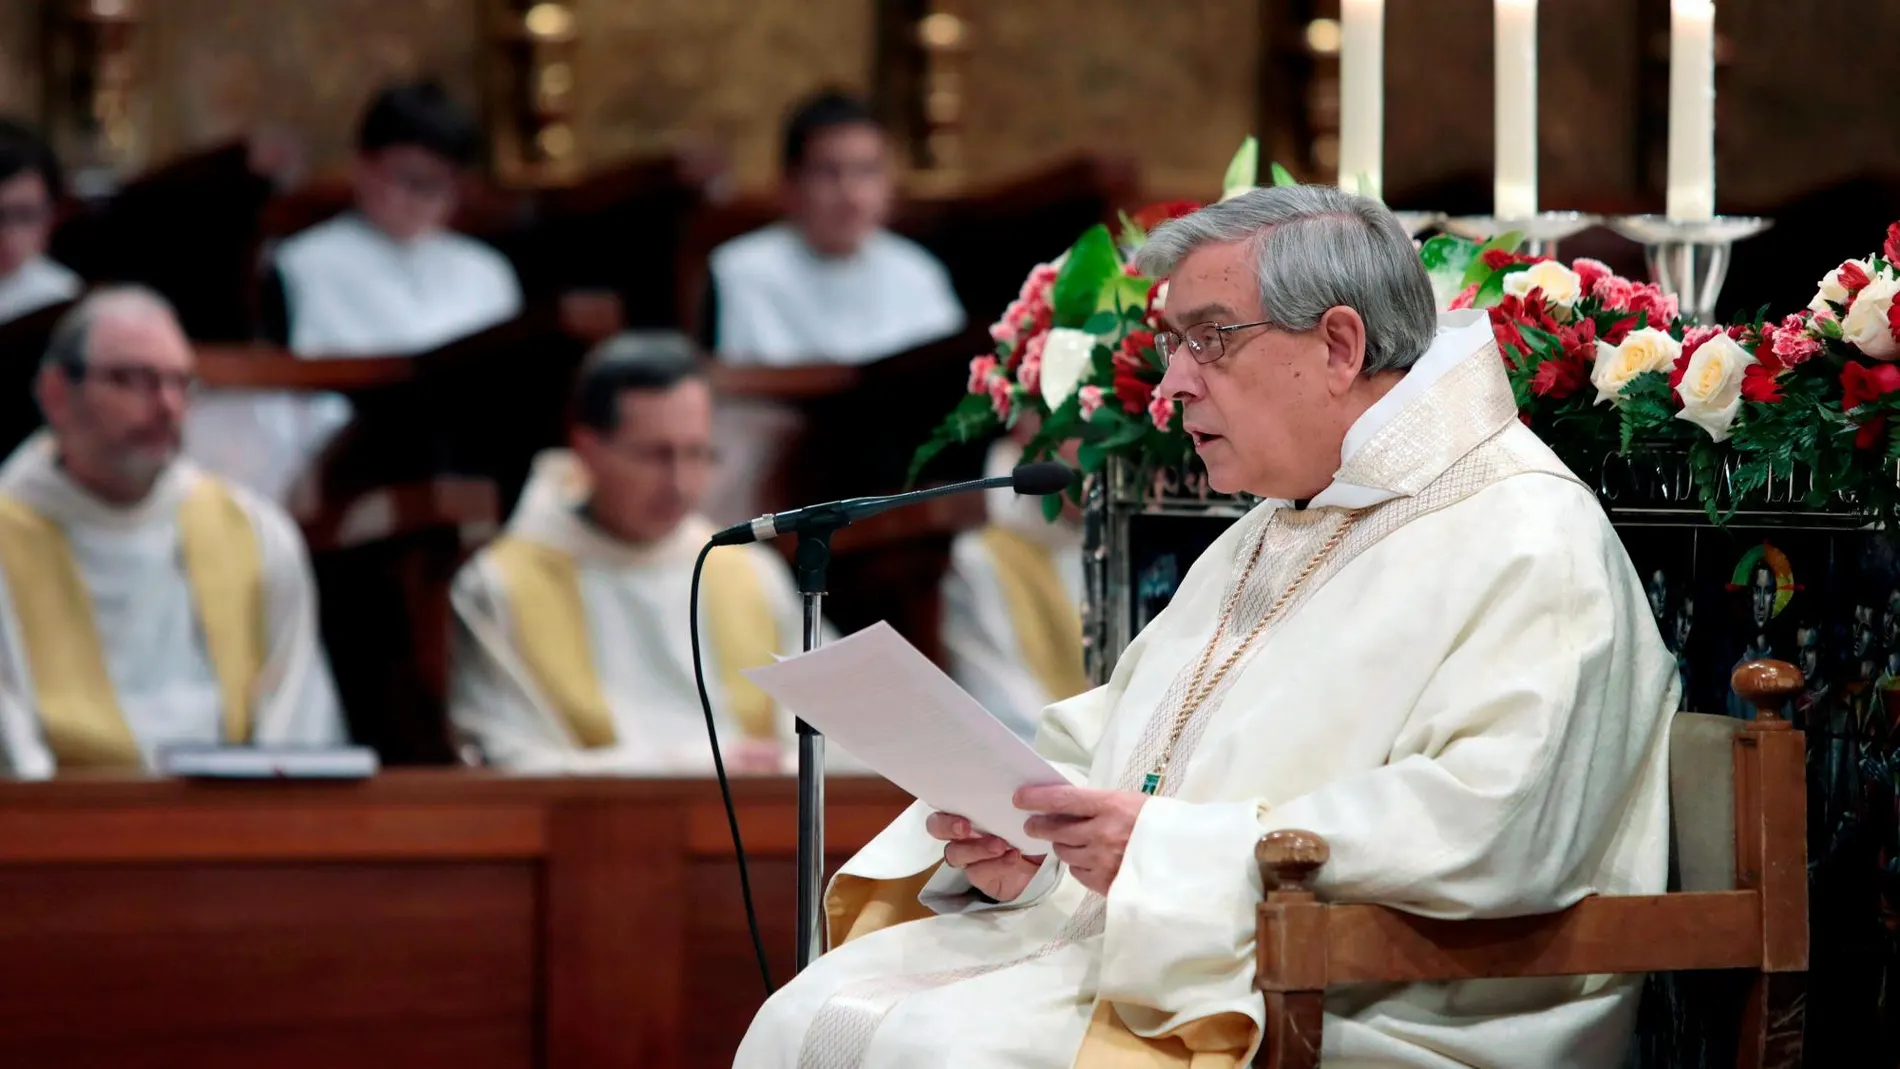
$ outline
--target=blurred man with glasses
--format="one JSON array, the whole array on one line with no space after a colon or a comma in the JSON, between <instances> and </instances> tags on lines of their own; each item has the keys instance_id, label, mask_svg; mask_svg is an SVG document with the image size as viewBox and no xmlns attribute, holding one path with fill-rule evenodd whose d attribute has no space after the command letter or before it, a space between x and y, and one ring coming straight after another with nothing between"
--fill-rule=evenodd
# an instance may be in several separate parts
<instances>
[{"instance_id":1,"label":"blurred man with glasses","mask_svg":"<svg viewBox=\"0 0 1900 1069\"><path fill-rule=\"evenodd\" d=\"M683 334L626 333L604 342L586 360L576 390L570 448L542 455L504 535L467 565L453 584L456 638L451 710L455 723L491 764L538 772L654 774L711 771L712 759L693 673L688 614L693 561L715 528L698 511L715 466L712 426L713 395L697 352ZM722 548L708 557L702 582L701 634L706 680L728 769L776 773L789 762L790 719L738 673L801 648L802 614L785 561L765 546Z\"/></svg>"},{"instance_id":2,"label":"blurred man with glasses","mask_svg":"<svg viewBox=\"0 0 1900 1069\"><path fill-rule=\"evenodd\" d=\"M0 118L0 323L8 322L75 297L84 286L79 276L46 255L62 185L59 166L50 149L32 129Z\"/></svg>"},{"instance_id":3,"label":"blurred man with glasses","mask_svg":"<svg viewBox=\"0 0 1900 1069\"><path fill-rule=\"evenodd\" d=\"M100 288L76 304L55 327L35 386L47 423L0 467L0 772L36 779L77 768L142 768L168 743L333 745L345 737L336 696L318 634L312 577L299 531L278 507L179 458L181 431L193 385L193 354L168 304L147 289Z\"/></svg>"},{"instance_id":4,"label":"blurred man with glasses","mask_svg":"<svg viewBox=\"0 0 1900 1069\"><path fill-rule=\"evenodd\" d=\"M492 247L448 229L464 175L481 157L481 135L474 118L437 83L427 81L390 86L372 100L359 127L354 183L354 209L291 237L278 248L272 263L283 314L278 333L292 351L307 359L419 354L514 318L523 306L520 288L511 264ZM226 394L210 399L194 416L188 448L204 464L273 498L284 501L315 455L349 421L350 407L340 395L311 398Z\"/></svg>"}]
</instances>

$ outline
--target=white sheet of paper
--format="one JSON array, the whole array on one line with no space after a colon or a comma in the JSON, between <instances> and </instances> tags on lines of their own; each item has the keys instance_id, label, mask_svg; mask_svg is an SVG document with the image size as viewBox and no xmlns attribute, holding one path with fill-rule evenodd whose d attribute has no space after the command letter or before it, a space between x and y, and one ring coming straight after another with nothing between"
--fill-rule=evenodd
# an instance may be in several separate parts
<instances>
[{"instance_id":1,"label":"white sheet of paper","mask_svg":"<svg viewBox=\"0 0 1900 1069\"><path fill-rule=\"evenodd\" d=\"M963 815L978 829L999 836L1030 855L1047 852L1048 843L1024 835L1023 825L1030 815L1014 808L1011 799L1016 788L1070 782L1066 778L883 621L818 649L741 673L785 707L794 710L832 742L911 795L938 810Z\"/></svg>"}]
</instances>

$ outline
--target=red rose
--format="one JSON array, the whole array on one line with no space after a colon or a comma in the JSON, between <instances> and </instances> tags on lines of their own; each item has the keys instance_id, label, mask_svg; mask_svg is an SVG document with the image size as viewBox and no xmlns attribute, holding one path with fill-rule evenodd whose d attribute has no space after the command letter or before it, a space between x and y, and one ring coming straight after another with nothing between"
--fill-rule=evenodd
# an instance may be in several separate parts
<instances>
[{"instance_id":1,"label":"red rose","mask_svg":"<svg viewBox=\"0 0 1900 1069\"><path fill-rule=\"evenodd\" d=\"M1891 264L1900 265L1900 222L1895 222L1889 225L1882 251L1883 257Z\"/></svg>"},{"instance_id":2,"label":"red rose","mask_svg":"<svg viewBox=\"0 0 1900 1069\"><path fill-rule=\"evenodd\" d=\"M1146 352L1153 349L1155 342L1155 331L1139 329L1129 333L1113 357L1114 363L1118 366L1125 366L1132 370L1140 370L1152 367L1152 361Z\"/></svg>"},{"instance_id":3,"label":"red rose","mask_svg":"<svg viewBox=\"0 0 1900 1069\"><path fill-rule=\"evenodd\" d=\"M1840 379L1843 390L1842 410L1850 413L1856 408L1900 389L1900 367L1884 363L1872 367L1851 361L1844 366ZM1874 417L1861 425L1856 437L1856 447L1863 449L1873 449L1878 445L1885 426L1885 415Z\"/></svg>"},{"instance_id":4,"label":"red rose","mask_svg":"<svg viewBox=\"0 0 1900 1069\"><path fill-rule=\"evenodd\" d=\"M1169 220L1190 214L1201 209L1201 204L1191 200L1178 200L1153 204L1141 208L1130 217L1133 223L1144 231L1150 231Z\"/></svg>"}]
</instances>

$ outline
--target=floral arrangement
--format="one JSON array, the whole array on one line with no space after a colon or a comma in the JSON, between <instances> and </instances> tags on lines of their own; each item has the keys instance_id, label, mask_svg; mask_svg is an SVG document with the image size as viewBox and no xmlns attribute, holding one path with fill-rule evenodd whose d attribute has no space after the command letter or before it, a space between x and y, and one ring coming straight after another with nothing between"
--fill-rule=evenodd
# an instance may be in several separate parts
<instances>
[{"instance_id":1,"label":"floral arrangement","mask_svg":"<svg viewBox=\"0 0 1900 1069\"><path fill-rule=\"evenodd\" d=\"M1874 522L1900 521L1900 436L1889 431L1900 397L1900 222L1894 223L1880 252L1829 270L1805 309L1775 318L1765 309L1724 327L1684 319L1676 298L1587 258L1569 263L1518 254L1520 235L1507 234L1481 245L1448 235L1432 237L1418 248L1442 308L1484 308L1490 317L1523 419L1580 473L1596 472L1610 455L1659 450L1686 453L1705 510L1719 524L1775 474L1807 473L1806 505L1846 502ZM990 333L996 348L972 359L966 395L914 455L912 478L948 444L978 440L1029 419L1037 422L1025 459L1039 459L1074 441L1078 467L1097 473L1116 457L1150 470L1193 464L1195 458L1175 404L1157 393L1166 361L1154 345L1167 282L1139 276L1129 262L1153 226L1201 207L1193 202L1169 202L1123 217L1119 241L1098 224L1055 261L1037 266ZM1258 148L1250 137L1227 170L1222 199L1254 187ZM1276 164L1275 185L1294 181Z\"/></svg>"},{"instance_id":2,"label":"floral arrangement","mask_svg":"<svg viewBox=\"0 0 1900 1069\"><path fill-rule=\"evenodd\" d=\"M1806 309L1773 319L1765 309L1727 326L1694 324L1680 316L1676 300L1652 285L1621 278L1600 262L1580 258L1569 265L1515 254L1513 235L1478 248L1451 238L1432 238L1420 252L1441 293L1448 277L1462 270L1460 287L1448 306L1487 308L1524 420L1580 471L1594 471L1608 455L1663 448L1686 451L1704 507L1718 523L1732 514L1742 498L1764 486L1772 474L1801 470L1810 475L1805 504L1815 508L1834 500L1851 503L1872 521L1894 520L1900 437L1888 434L1888 418L1900 408L1900 315L1893 310L1900 291L1900 223L1895 223L1880 254L1846 262L1826 274Z\"/></svg>"}]
</instances>

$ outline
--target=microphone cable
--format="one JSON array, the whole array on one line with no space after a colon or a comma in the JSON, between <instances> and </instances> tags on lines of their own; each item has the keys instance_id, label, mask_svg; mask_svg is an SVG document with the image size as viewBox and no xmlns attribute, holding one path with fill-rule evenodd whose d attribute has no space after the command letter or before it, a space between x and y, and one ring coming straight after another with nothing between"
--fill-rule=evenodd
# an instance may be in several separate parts
<instances>
[{"instance_id":1,"label":"microphone cable","mask_svg":"<svg viewBox=\"0 0 1900 1069\"><path fill-rule=\"evenodd\" d=\"M704 563L716 545L710 542L700 550L692 572L689 618L691 649L695 681L711 746L715 770L734 848L746 918L760 973L768 998L774 991L774 985L754 903L746 856L729 780L725 769L712 706L704 677L699 622L700 586Z\"/></svg>"}]
</instances>

